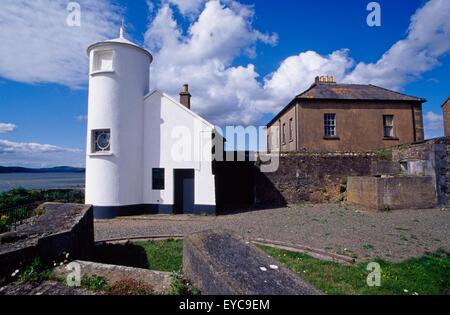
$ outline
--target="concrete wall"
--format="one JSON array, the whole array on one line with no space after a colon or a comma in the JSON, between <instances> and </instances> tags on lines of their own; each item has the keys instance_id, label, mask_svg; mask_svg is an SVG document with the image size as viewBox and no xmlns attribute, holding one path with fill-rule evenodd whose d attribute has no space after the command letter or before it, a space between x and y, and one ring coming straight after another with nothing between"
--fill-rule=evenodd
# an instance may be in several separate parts
<instances>
[{"instance_id":1,"label":"concrete wall","mask_svg":"<svg viewBox=\"0 0 450 315\"><path fill-rule=\"evenodd\" d=\"M353 203L372 209L378 209L379 205L379 201L378 178L365 176L366 177L352 177L348 178L347 189L347 200Z\"/></svg>"}]
</instances>

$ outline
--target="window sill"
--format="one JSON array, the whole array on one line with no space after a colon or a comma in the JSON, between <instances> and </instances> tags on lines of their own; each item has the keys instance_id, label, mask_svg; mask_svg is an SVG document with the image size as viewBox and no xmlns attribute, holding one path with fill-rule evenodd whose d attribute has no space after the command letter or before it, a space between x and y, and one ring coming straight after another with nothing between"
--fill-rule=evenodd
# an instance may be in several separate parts
<instances>
[{"instance_id":1,"label":"window sill","mask_svg":"<svg viewBox=\"0 0 450 315\"><path fill-rule=\"evenodd\" d=\"M113 153L109 152L108 153L104 152L106 153L90 153L89 156L92 157L100 157L113 156Z\"/></svg>"},{"instance_id":2,"label":"window sill","mask_svg":"<svg viewBox=\"0 0 450 315\"><path fill-rule=\"evenodd\" d=\"M92 76L94 76L102 74L112 74L116 72L113 70L104 70L106 71L101 70L99 71L94 71L89 74Z\"/></svg>"},{"instance_id":3,"label":"window sill","mask_svg":"<svg viewBox=\"0 0 450 315\"><path fill-rule=\"evenodd\" d=\"M328 137L330 136L326 136L322 138L325 140L340 140L340 137L336 136Z\"/></svg>"},{"instance_id":4,"label":"window sill","mask_svg":"<svg viewBox=\"0 0 450 315\"><path fill-rule=\"evenodd\" d=\"M388 141L396 141L401 140L399 138L395 137L384 137L383 140Z\"/></svg>"}]
</instances>

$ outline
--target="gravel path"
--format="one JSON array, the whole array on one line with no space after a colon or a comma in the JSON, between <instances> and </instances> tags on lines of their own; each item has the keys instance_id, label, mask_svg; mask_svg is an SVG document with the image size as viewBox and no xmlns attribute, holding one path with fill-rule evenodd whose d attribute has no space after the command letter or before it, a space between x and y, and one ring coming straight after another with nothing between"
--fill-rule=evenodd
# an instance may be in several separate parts
<instances>
[{"instance_id":1,"label":"gravel path","mask_svg":"<svg viewBox=\"0 0 450 315\"><path fill-rule=\"evenodd\" d=\"M403 210L388 212L371 212L358 210L352 206L331 204L315 205L306 204L277 209L263 210L215 217L165 216L149 216L117 219L106 221L96 221L95 226L96 240L102 240L118 238L125 238L146 237L160 235L183 235L209 229L227 229L232 230L247 238L261 238L304 245L336 253L354 257L360 260L368 260L379 257L392 261L399 261L412 257L422 256L426 253L442 249L450 251L450 211L437 209L419 210Z\"/></svg>"}]
</instances>

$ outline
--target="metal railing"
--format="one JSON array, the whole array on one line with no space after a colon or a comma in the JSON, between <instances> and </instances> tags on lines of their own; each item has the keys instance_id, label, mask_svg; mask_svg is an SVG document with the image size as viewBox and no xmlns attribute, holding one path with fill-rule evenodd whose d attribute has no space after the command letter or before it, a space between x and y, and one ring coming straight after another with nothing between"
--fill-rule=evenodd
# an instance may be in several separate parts
<instances>
[{"instance_id":1,"label":"metal railing","mask_svg":"<svg viewBox=\"0 0 450 315\"><path fill-rule=\"evenodd\" d=\"M16 230L17 226L27 222L33 215L33 213L36 208L36 204L28 204L4 209L0 209L0 233L8 232L9 231Z\"/></svg>"}]
</instances>

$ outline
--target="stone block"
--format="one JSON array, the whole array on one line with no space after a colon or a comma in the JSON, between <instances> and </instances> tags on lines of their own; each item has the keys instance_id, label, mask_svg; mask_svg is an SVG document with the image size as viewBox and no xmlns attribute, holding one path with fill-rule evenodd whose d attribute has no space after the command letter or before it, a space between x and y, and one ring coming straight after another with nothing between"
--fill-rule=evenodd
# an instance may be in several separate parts
<instances>
[{"instance_id":1,"label":"stone block","mask_svg":"<svg viewBox=\"0 0 450 315\"><path fill-rule=\"evenodd\" d=\"M425 209L437 207L437 196L433 178L429 176L394 176L392 177L349 177L347 189L347 200L352 203L363 206L370 209L379 210L412 209Z\"/></svg>"},{"instance_id":2,"label":"stone block","mask_svg":"<svg viewBox=\"0 0 450 315\"><path fill-rule=\"evenodd\" d=\"M183 268L185 276L206 295L317 295L321 292L303 280L295 273L286 268L255 246L227 231L207 231L190 235L184 239Z\"/></svg>"},{"instance_id":3,"label":"stone block","mask_svg":"<svg viewBox=\"0 0 450 315\"><path fill-rule=\"evenodd\" d=\"M94 236L93 213L92 206L87 205L50 203L46 203L41 206L44 213L42 215L35 217L29 222L17 227L16 231L12 233L8 233L0 236L0 278L8 278L12 272L32 262L33 259L38 258L43 264L50 265L55 261L63 261L66 253L69 253L71 259L86 259L92 255L94 246Z\"/></svg>"},{"instance_id":4,"label":"stone block","mask_svg":"<svg viewBox=\"0 0 450 315\"><path fill-rule=\"evenodd\" d=\"M132 280L138 283L142 283L151 288L155 294L166 294L169 289L172 278L172 274L168 272L162 272L130 267L113 265L84 261L77 261L79 260L73 262L79 264L82 278L84 275L91 277L94 275L104 277L109 285L113 286L121 281L128 280ZM65 279L71 271L66 270L65 265L59 266L54 269L54 274L57 276Z\"/></svg>"}]
</instances>

